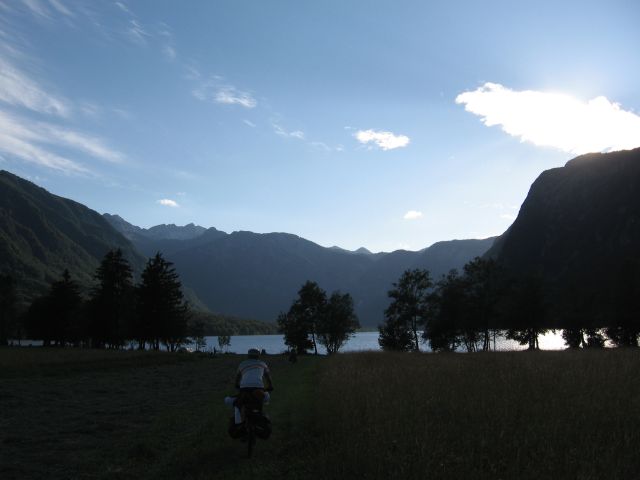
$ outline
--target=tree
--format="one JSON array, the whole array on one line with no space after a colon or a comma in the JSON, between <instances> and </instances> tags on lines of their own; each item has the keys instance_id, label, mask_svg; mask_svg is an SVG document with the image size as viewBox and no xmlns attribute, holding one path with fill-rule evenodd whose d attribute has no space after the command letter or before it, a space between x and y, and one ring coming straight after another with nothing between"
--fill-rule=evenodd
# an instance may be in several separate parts
<instances>
[{"instance_id":1,"label":"tree","mask_svg":"<svg viewBox=\"0 0 640 480\"><path fill-rule=\"evenodd\" d=\"M65 346L66 343L77 345L86 337L84 327L81 323L80 311L82 304L82 299L79 286L72 280L68 270L65 269L61 279L52 283L47 301L49 310L48 313L52 327L53 339L56 345Z\"/></svg>"},{"instance_id":2,"label":"tree","mask_svg":"<svg viewBox=\"0 0 640 480\"><path fill-rule=\"evenodd\" d=\"M298 290L298 296L291 306L288 313L281 313L277 320L280 332L284 334L286 345L297 350L297 353L303 354L309 349L313 348L316 355L317 353L317 344L316 339L318 332L318 325L321 320L327 301L325 291L320 288L316 282L308 281Z\"/></svg>"},{"instance_id":3,"label":"tree","mask_svg":"<svg viewBox=\"0 0 640 480\"><path fill-rule=\"evenodd\" d=\"M231 341L231 337L228 335L219 335L218 338L218 344L221 350L223 350L223 351L230 346Z\"/></svg>"},{"instance_id":4,"label":"tree","mask_svg":"<svg viewBox=\"0 0 640 480\"><path fill-rule=\"evenodd\" d=\"M382 347L387 349L414 350L419 351L419 341L418 328L427 324L428 299L429 289L433 286L428 270L405 270L398 282L393 284L393 289L388 292L388 296L393 300L385 312L385 324L379 327L380 334L379 342ZM412 340L408 346L405 341L408 336Z\"/></svg>"},{"instance_id":5,"label":"tree","mask_svg":"<svg viewBox=\"0 0 640 480\"><path fill-rule=\"evenodd\" d=\"M491 349L492 325L498 313L498 306L503 290L503 271L495 261L477 257L464 266L464 278L466 291L467 323L471 326L473 331L481 336L482 350L487 351Z\"/></svg>"},{"instance_id":6,"label":"tree","mask_svg":"<svg viewBox=\"0 0 640 480\"><path fill-rule=\"evenodd\" d=\"M183 296L181 283L172 263L165 260L159 251L154 257L149 260L141 276L141 282L137 289L138 306L137 319L134 330L140 348L144 348L144 343L150 341L154 349L158 351L161 341L170 352L176 351L179 346L187 342L187 333L188 307Z\"/></svg>"},{"instance_id":7,"label":"tree","mask_svg":"<svg viewBox=\"0 0 640 480\"><path fill-rule=\"evenodd\" d=\"M284 336L284 343L291 349L295 350L297 353L302 354L306 353L309 349L313 348L313 344L309 337L307 326L299 316L289 313L281 312L277 319L278 329Z\"/></svg>"},{"instance_id":8,"label":"tree","mask_svg":"<svg viewBox=\"0 0 640 480\"><path fill-rule=\"evenodd\" d=\"M430 320L425 327L423 338L428 341L432 351L455 351L461 343L465 344L467 351L476 351L477 335L473 326L469 326L466 316L468 309L467 283L463 277L459 276L456 270L452 270L437 283L435 290L428 296L428 304Z\"/></svg>"},{"instance_id":9,"label":"tree","mask_svg":"<svg viewBox=\"0 0 640 480\"><path fill-rule=\"evenodd\" d=\"M355 332L360 326L359 322L353 310L353 299L349 293L342 294L336 290L331 296L325 305L321 314L317 325L319 342L326 347L328 354L337 353L344 344Z\"/></svg>"},{"instance_id":10,"label":"tree","mask_svg":"<svg viewBox=\"0 0 640 480\"><path fill-rule=\"evenodd\" d=\"M95 277L98 283L92 290L89 308L91 318L90 331L93 347L100 348L107 346L111 348L120 348L129 334L134 311L134 290L132 282L132 270L120 249L110 251L106 254L96 272Z\"/></svg>"},{"instance_id":11,"label":"tree","mask_svg":"<svg viewBox=\"0 0 640 480\"><path fill-rule=\"evenodd\" d=\"M546 334L549 329L545 327L547 309L541 280L538 276L528 275L513 285L509 295L509 305L510 327L507 331L506 338L517 341L521 345L528 345L528 350L539 350L538 336Z\"/></svg>"},{"instance_id":12,"label":"tree","mask_svg":"<svg viewBox=\"0 0 640 480\"><path fill-rule=\"evenodd\" d=\"M630 347L637 347L640 336L640 261L629 259L618 267L617 274L611 286L611 291L610 295L612 306L610 310L614 317L605 330L608 338L617 346Z\"/></svg>"},{"instance_id":13,"label":"tree","mask_svg":"<svg viewBox=\"0 0 640 480\"><path fill-rule=\"evenodd\" d=\"M8 341L9 335L13 334L13 329L16 317L15 307L17 299L14 279L8 275L0 275L0 346L7 345Z\"/></svg>"},{"instance_id":14,"label":"tree","mask_svg":"<svg viewBox=\"0 0 640 480\"><path fill-rule=\"evenodd\" d=\"M191 341L195 346L196 351L199 352L206 348L205 329L205 322L201 319L193 320L189 327L189 334Z\"/></svg>"}]
</instances>

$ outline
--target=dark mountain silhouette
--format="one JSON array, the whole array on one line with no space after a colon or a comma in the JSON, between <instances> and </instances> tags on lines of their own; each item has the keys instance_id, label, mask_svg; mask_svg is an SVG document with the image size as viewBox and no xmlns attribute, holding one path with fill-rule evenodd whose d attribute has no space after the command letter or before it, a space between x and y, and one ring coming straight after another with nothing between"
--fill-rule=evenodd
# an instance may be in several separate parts
<instances>
[{"instance_id":1,"label":"dark mountain silhouette","mask_svg":"<svg viewBox=\"0 0 640 480\"><path fill-rule=\"evenodd\" d=\"M93 275L100 260L111 248L121 248L125 256L131 263L134 271L141 272L145 259L136 251L131 242L115 229L98 213L74 201L54 195L28 181L5 171L0 171L0 272L10 274L15 278L22 301L28 301L46 290L52 280L57 280L66 268L80 285L88 286L93 283Z\"/></svg>"},{"instance_id":2,"label":"dark mountain silhouette","mask_svg":"<svg viewBox=\"0 0 640 480\"><path fill-rule=\"evenodd\" d=\"M569 161L565 166L543 172L533 184L515 222L495 243L487 255L499 259L513 271L538 275L544 282L552 297L559 299L580 291L581 298L608 296L610 290L619 284L619 273L629 262L638 262L640 249L640 149L602 154L587 154Z\"/></svg>"},{"instance_id":3,"label":"dark mountain silhouette","mask_svg":"<svg viewBox=\"0 0 640 480\"><path fill-rule=\"evenodd\" d=\"M181 278L186 295L194 307L232 316L274 321L280 311L287 310L301 285L308 280L313 280L329 292L338 289L352 294L363 326L374 326L381 322L388 301L386 293L406 268L428 268L435 278L453 268L461 268L465 262L485 252L494 239L441 242L419 252L402 251L373 253L363 248L353 251L336 248L326 248L292 234L282 233L259 234L241 231L228 234L213 228L205 228L191 224L185 226L161 225L146 229L133 225L116 215L101 215L78 203L52 194L28 181L7 172L0 172L0 273L9 273L16 277L23 299L29 300L40 294L68 267L73 278L87 290L93 283L93 276L98 263L110 248L121 248L137 274L141 271L147 258L159 251L174 264Z\"/></svg>"},{"instance_id":4,"label":"dark mountain silhouette","mask_svg":"<svg viewBox=\"0 0 640 480\"><path fill-rule=\"evenodd\" d=\"M491 246L494 239L441 242L419 252L399 251L388 253L373 253L363 248L351 251L336 247L326 248L292 234L282 233L259 234L241 231L228 234L210 227L198 236L182 240L160 238L152 239L145 231L122 220L108 216L109 220L131 238L140 251L148 255L161 251L174 263L183 281L211 310L231 315L273 321L280 311L287 310L298 289L307 280L316 281L326 291L340 290L353 294L357 313L363 326L375 326L381 321L388 302L386 293L406 268L428 268L436 278L454 268L460 268L473 257L481 255Z\"/></svg>"}]
</instances>

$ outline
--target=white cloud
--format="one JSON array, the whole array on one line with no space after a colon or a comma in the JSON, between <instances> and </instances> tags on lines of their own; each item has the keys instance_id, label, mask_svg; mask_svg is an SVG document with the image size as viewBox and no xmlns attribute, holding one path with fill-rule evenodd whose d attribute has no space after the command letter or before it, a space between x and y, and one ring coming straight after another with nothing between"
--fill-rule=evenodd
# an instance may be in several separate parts
<instances>
[{"instance_id":1,"label":"white cloud","mask_svg":"<svg viewBox=\"0 0 640 480\"><path fill-rule=\"evenodd\" d=\"M513 221L517 218L517 215L505 213L500 215L500 218L508 220Z\"/></svg>"},{"instance_id":2,"label":"white cloud","mask_svg":"<svg viewBox=\"0 0 640 480\"><path fill-rule=\"evenodd\" d=\"M169 199L162 199L155 202L161 205L170 207L175 208L179 207L179 204L173 200Z\"/></svg>"},{"instance_id":3,"label":"white cloud","mask_svg":"<svg viewBox=\"0 0 640 480\"><path fill-rule=\"evenodd\" d=\"M355 133L354 136L360 143L367 144L372 142L383 150L390 150L407 146L410 141L409 137L402 135L397 135L388 131L377 131L371 129L367 130L360 130Z\"/></svg>"},{"instance_id":4,"label":"white cloud","mask_svg":"<svg viewBox=\"0 0 640 480\"><path fill-rule=\"evenodd\" d=\"M245 119L242 121L247 125L253 128L257 127L255 126L257 125L249 120Z\"/></svg>"},{"instance_id":5,"label":"white cloud","mask_svg":"<svg viewBox=\"0 0 640 480\"><path fill-rule=\"evenodd\" d=\"M23 107L39 113L50 114L65 117L69 116L71 108L67 101L57 97L49 93L34 81L24 72L5 59L0 57L0 101L15 106Z\"/></svg>"},{"instance_id":6,"label":"white cloud","mask_svg":"<svg viewBox=\"0 0 640 480\"><path fill-rule=\"evenodd\" d=\"M465 105L465 110L482 117L482 122L487 126L500 125L505 132L526 142L539 146L549 146L574 154L579 154L598 151L609 151L634 148L640 146L640 117L633 112L622 110L620 105L600 96L585 102L565 94L534 91L515 91L496 83L486 83L475 91L463 92L457 96L456 103Z\"/></svg>"},{"instance_id":7,"label":"white cloud","mask_svg":"<svg viewBox=\"0 0 640 480\"><path fill-rule=\"evenodd\" d=\"M407 211L403 217L406 220L415 220L423 217L423 213L419 211L413 210L409 210L411 211Z\"/></svg>"}]
</instances>

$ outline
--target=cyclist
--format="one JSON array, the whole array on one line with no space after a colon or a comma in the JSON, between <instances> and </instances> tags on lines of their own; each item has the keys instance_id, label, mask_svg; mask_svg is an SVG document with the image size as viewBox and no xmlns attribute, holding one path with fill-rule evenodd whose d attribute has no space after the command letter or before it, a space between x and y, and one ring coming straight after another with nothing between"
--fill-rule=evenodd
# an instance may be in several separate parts
<instances>
[{"instance_id":1,"label":"cyclist","mask_svg":"<svg viewBox=\"0 0 640 480\"><path fill-rule=\"evenodd\" d=\"M242 405L250 403L256 404L261 408L264 401L269 399L265 391L273 391L273 383L270 375L270 371L266 363L260 359L260 351L252 347L248 352L248 358L239 364L237 372L235 385L240 391L236 401L236 406L240 407Z\"/></svg>"}]
</instances>

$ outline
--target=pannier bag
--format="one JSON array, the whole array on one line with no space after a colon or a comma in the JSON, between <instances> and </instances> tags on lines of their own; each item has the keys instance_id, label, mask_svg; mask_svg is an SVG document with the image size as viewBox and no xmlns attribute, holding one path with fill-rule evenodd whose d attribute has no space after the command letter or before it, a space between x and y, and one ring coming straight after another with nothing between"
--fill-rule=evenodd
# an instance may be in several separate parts
<instances>
[{"instance_id":1,"label":"pannier bag","mask_svg":"<svg viewBox=\"0 0 640 480\"><path fill-rule=\"evenodd\" d=\"M252 413L251 419L253 423L256 436L261 439L265 440L269 438L272 432L272 427L270 419L265 415L261 413Z\"/></svg>"},{"instance_id":2,"label":"pannier bag","mask_svg":"<svg viewBox=\"0 0 640 480\"><path fill-rule=\"evenodd\" d=\"M231 416L229 420L228 434L234 439L241 438L246 435L246 429L244 423L236 423L234 416Z\"/></svg>"}]
</instances>

